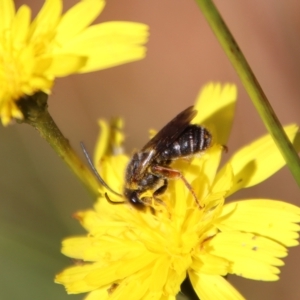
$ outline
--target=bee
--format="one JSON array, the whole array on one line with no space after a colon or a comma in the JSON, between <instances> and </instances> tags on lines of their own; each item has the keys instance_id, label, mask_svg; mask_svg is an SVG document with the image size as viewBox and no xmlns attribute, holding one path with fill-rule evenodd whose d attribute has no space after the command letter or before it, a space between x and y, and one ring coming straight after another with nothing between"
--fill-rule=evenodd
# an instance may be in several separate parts
<instances>
[{"instance_id":1,"label":"bee","mask_svg":"<svg viewBox=\"0 0 300 300\"><path fill-rule=\"evenodd\" d=\"M212 135L206 128L195 124L190 124L197 112L192 105L180 113L162 128L141 150L134 153L131 158L127 166L125 173L125 183L123 193L124 198L137 209L141 210L150 205L152 198L148 197L142 197L141 195L149 190L153 191L153 200L161 202L159 198L167 189L169 179L181 179L192 194L198 206L201 207L193 188L180 171L172 168L172 162L178 159L191 157L199 153L203 152L211 146L212 140ZM112 190L103 180L100 176L96 174L100 182L110 191L119 196L123 196ZM105 196L108 201L115 204L125 202L116 202L111 200L105 192ZM85 154L87 152L83 147Z\"/></svg>"}]
</instances>

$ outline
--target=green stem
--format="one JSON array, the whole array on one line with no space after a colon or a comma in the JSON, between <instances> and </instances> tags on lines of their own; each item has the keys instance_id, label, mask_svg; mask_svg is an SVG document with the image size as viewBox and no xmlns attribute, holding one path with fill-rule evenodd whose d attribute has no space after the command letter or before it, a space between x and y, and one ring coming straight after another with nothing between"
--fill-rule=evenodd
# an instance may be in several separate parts
<instances>
[{"instance_id":1,"label":"green stem","mask_svg":"<svg viewBox=\"0 0 300 300\"><path fill-rule=\"evenodd\" d=\"M245 58L222 18L211 0L196 0L196 2L202 11L210 26L220 43L240 78L255 107L269 132L273 138L276 144L284 158L290 170L299 186L300 186L300 160L297 153L289 140L267 98L257 80Z\"/></svg>"},{"instance_id":2,"label":"green stem","mask_svg":"<svg viewBox=\"0 0 300 300\"><path fill-rule=\"evenodd\" d=\"M65 138L55 123L48 111L47 106L47 95L41 92L39 92L32 96L20 100L17 103L23 114L25 119L20 122L22 123L26 123L32 126L38 130L42 138L43 138L51 145L54 150L66 163L88 189L94 198L98 195L98 189L99 185L94 175L88 167L84 164L70 145L69 141Z\"/></svg>"}]
</instances>

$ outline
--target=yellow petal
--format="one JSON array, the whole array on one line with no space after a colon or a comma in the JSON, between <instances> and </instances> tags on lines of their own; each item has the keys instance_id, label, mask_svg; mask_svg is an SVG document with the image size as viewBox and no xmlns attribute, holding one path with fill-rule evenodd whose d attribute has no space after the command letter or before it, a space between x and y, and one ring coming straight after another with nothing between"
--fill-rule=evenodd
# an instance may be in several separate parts
<instances>
[{"instance_id":1,"label":"yellow petal","mask_svg":"<svg viewBox=\"0 0 300 300\"><path fill-rule=\"evenodd\" d=\"M89 293L84 299L85 300L108 300L109 298L108 288L106 287L104 288L95 290Z\"/></svg>"},{"instance_id":2,"label":"yellow petal","mask_svg":"<svg viewBox=\"0 0 300 300\"><path fill-rule=\"evenodd\" d=\"M115 226L119 225L113 222L107 223L102 222L103 226L99 227L98 231L96 227L90 234L90 236L84 237L76 237L65 239L63 242L62 253L70 257L77 259L81 259L85 261L95 261L102 262L103 265L112 263L121 259L127 260L131 259L133 260L138 257L146 250L142 245L133 241L124 239L124 224L123 228L113 228L114 224Z\"/></svg>"},{"instance_id":3,"label":"yellow petal","mask_svg":"<svg viewBox=\"0 0 300 300\"><path fill-rule=\"evenodd\" d=\"M189 272L189 277L194 288L198 296L202 300L246 300L227 280L220 276L216 275L210 275L199 273L193 272Z\"/></svg>"},{"instance_id":4,"label":"yellow petal","mask_svg":"<svg viewBox=\"0 0 300 300\"><path fill-rule=\"evenodd\" d=\"M113 67L123 64L139 60L144 58L146 54L146 48L142 46L138 45L119 44L111 42L108 48L106 46L97 48L95 47L90 49L87 54L88 54L89 58L87 62L84 67L79 70L79 73L83 73L95 71Z\"/></svg>"},{"instance_id":5,"label":"yellow petal","mask_svg":"<svg viewBox=\"0 0 300 300\"><path fill-rule=\"evenodd\" d=\"M147 41L148 35L148 27L144 24L129 22L106 22L89 27L84 32L73 39L68 43L64 44L62 49L59 51L62 53L74 53L80 55L87 55L89 59L86 65L79 71L82 73L115 66L121 63L124 63L144 58L146 49L142 45Z\"/></svg>"},{"instance_id":6,"label":"yellow petal","mask_svg":"<svg viewBox=\"0 0 300 300\"><path fill-rule=\"evenodd\" d=\"M107 154L113 155L117 155L125 153L124 152L123 145L125 138L123 130L124 126L124 121L121 117L116 117L111 119L110 126L110 132L111 130L110 136L110 140L111 148Z\"/></svg>"},{"instance_id":7,"label":"yellow petal","mask_svg":"<svg viewBox=\"0 0 300 300\"><path fill-rule=\"evenodd\" d=\"M63 44L74 37L84 29L95 20L97 16L101 13L105 5L105 1L101 0L86 0L78 3L65 13L61 19L59 24L57 28L58 35L57 33L56 39L59 43Z\"/></svg>"},{"instance_id":8,"label":"yellow petal","mask_svg":"<svg viewBox=\"0 0 300 300\"><path fill-rule=\"evenodd\" d=\"M176 195L176 197L171 198L172 202L172 214L177 217L175 217L173 223L174 221L174 225L179 231L184 221L187 211L187 205L188 205L187 201L181 201L181 200L186 198L188 192L186 186L182 183L183 184L177 182L171 181L169 186L168 187L168 193L169 191L171 195Z\"/></svg>"},{"instance_id":9,"label":"yellow petal","mask_svg":"<svg viewBox=\"0 0 300 300\"><path fill-rule=\"evenodd\" d=\"M12 0L0 0L0 10L1 14L0 23L0 32L5 32L5 30L9 29L13 20L15 14L15 10L14 1Z\"/></svg>"},{"instance_id":10,"label":"yellow petal","mask_svg":"<svg viewBox=\"0 0 300 300\"><path fill-rule=\"evenodd\" d=\"M149 286L152 291L156 291L157 292L162 291L164 286L166 283L168 278L167 277L169 271L170 265L169 260L165 257L163 256L156 260L153 266L152 267L151 273L149 280Z\"/></svg>"},{"instance_id":11,"label":"yellow petal","mask_svg":"<svg viewBox=\"0 0 300 300\"><path fill-rule=\"evenodd\" d=\"M230 164L227 164L222 170L222 174L219 176L215 177L210 196L214 196L214 194L221 194L222 197L224 197L232 187L233 181L233 173L232 168Z\"/></svg>"},{"instance_id":12,"label":"yellow petal","mask_svg":"<svg viewBox=\"0 0 300 300\"><path fill-rule=\"evenodd\" d=\"M73 39L67 43L63 45L62 51L71 52L81 54L92 51L91 47L95 47L99 49L104 47L108 51L112 50L110 45L135 45L140 44L146 41L148 37L149 33L148 31L149 29L147 25L141 23L120 21L111 21L108 22L97 24L89 27L80 34L79 34Z\"/></svg>"},{"instance_id":13,"label":"yellow petal","mask_svg":"<svg viewBox=\"0 0 300 300\"><path fill-rule=\"evenodd\" d=\"M201 205L206 205L206 203L210 198L206 197L211 195L211 190L216 173L218 167L220 162L222 152L222 148L218 145L214 145L204 153L204 154L197 156L190 161L178 160L172 163L172 168L179 170L183 170L183 174L185 178L192 186L199 200L204 201ZM182 197L176 190L174 193L178 199L187 197L183 193ZM170 187L172 182L170 181Z\"/></svg>"},{"instance_id":14,"label":"yellow petal","mask_svg":"<svg viewBox=\"0 0 300 300\"><path fill-rule=\"evenodd\" d=\"M102 220L98 214L95 211L91 210L86 210L88 211L83 211L75 213L74 216L77 219L81 222L81 224L88 232L92 230L96 227L96 228L102 225Z\"/></svg>"},{"instance_id":15,"label":"yellow petal","mask_svg":"<svg viewBox=\"0 0 300 300\"><path fill-rule=\"evenodd\" d=\"M255 141L249 145L241 149L232 156L228 163L231 164L235 179L232 188L227 195L229 195L242 188L253 186L263 181L272 175L285 165L285 162L281 154L275 144L270 135L266 135ZM294 143L296 150L300 151L300 144L296 137L298 127L294 124L285 127L285 131L292 142ZM222 176L218 174L217 176Z\"/></svg>"},{"instance_id":16,"label":"yellow petal","mask_svg":"<svg viewBox=\"0 0 300 300\"><path fill-rule=\"evenodd\" d=\"M160 297L159 300L176 300L177 299L176 296L164 296L164 295ZM152 298L148 299L151 300L151 299Z\"/></svg>"},{"instance_id":17,"label":"yellow petal","mask_svg":"<svg viewBox=\"0 0 300 300\"><path fill-rule=\"evenodd\" d=\"M69 55L65 54L67 55L54 55L50 57L44 57L46 58L40 60L36 67L37 72L41 72L43 68L44 70L44 75L52 76L53 77L55 76L60 77L69 75L69 74L77 72L86 63L87 59L87 57L83 57L74 55Z\"/></svg>"},{"instance_id":18,"label":"yellow petal","mask_svg":"<svg viewBox=\"0 0 300 300\"><path fill-rule=\"evenodd\" d=\"M30 20L31 16L31 11L29 7L25 5L22 5L19 9L13 21L12 28L12 37L14 44L14 46L18 49L25 46L24 45L29 31Z\"/></svg>"},{"instance_id":19,"label":"yellow petal","mask_svg":"<svg viewBox=\"0 0 300 300\"><path fill-rule=\"evenodd\" d=\"M192 186L198 198L203 202L201 205L208 205L208 202L212 200L210 196L214 196L211 192L212 187L216 172L220 162L222 152L222 148L218 145L214 145L214 146L207 150L205 154L199 158L197 157L193 159L191 164L177 169L182 170L187 170L184 174L187 181L192 183ZM176 162L173 167L176 168Z\"/></svg>"},{"instance_id":20,"label":"yellow petal","mask_svg":"<svg viewBox=\"0 0 300 300\"><path fill-rule=\"evenodd\" d=\"M235 108L237 97L237 89L235 85L231 84L226 84L222 85L218 83L210 83L205 86L200 92L197 98L196 102L195 107L198 111L196 118L192 122L196 124L201 124L208 128L212 132L214 139L218 144L222 145L226 145L232 125Z\"/></svg>"},{"instance_id":21,"label":"yellow petal","mask_svg":"<svg viewBox=\"0 0 300 300\"><path fill-rule=\"evenodd\" d=\"M24 85L23 88L23 90L24 94L29 95L30 95L34 92L32 91L42 91L48 94L50 94L50 90L53 84L53 81L50 79L45 78L36 76L38 77L33 77L29 80L28 85ZM31 89L35 88L34 89L34 90Z\"/></svg>"},{"instance_id":22,"label":"yellow petal","mask_svg":"<svg viewBox=\"0 0 300 300\"><path fill-rule=\"evenodd\" d=\"M124 220L127 218L132 218L132 207L127 205L117 205L113 205L104 198L99 198L94 207L97 214L95 217L96 218L100 220L100 222L103 222L103 220L119 222L119 226L124 226L127 222ZM93 219L90 220L91 229L92 231L92 225ZM101 224L102 227L104 225L96 221L95 225ZM86 220L84 220L84 224L82 225L86 226ZM118 199L116 199L112 198L113 201Z\"/></svg>"},{"instance_id":23,"label":"yellow petal","mask_svg":"<svg viewBox=\"0 0 300 300\"><path fill-rule=\"evenodd\" d=\"M94 153L94 164L97 166L104 155L118 155L123 153L123 149L124 135L123 130L124 124L123 119L119 118L112 118L110 125L104 120L98 120L98 124L100 128L100 130L96 144L96 147Z\"/></svg>"},{"instance_id":24,"label":"yellow petal","mask_svg":"<svg viewBox=\"0 0 300 300\"><path fill-rule=\"evenodd\" d=\"M138 257L133 260L125 261L127 260L121 260L117 262L113 263L106 267L99 268L92 271L85 277L86 281L91 285L96 286L100 286L108 284L116 281L131 275L147 266L152 264L156 260L157 256L147 252Z\"/></svg>"},{"instance_id":25,"label":"yellow petal","mask_svg":"<svg viewBox=\"0 0 300 300\"><path fill-rule=\"evenodd\" d=\"M158 299L161 300L176 300L177 299L176 296L167 296L169 295L165 296L163 295ZM151 298L148 299L151 300Z\"/></svg>"},{"instance_id":26,"label":"yellow petal","mask_svg":"<svg viewBox=\"0 0 300 300\"><path fill-rule=\"evenodd\" d=\"M112 189L118 193L122 194L124 182L124 179L125 169L127 165L129 158L125 155L118 155L116 156L104 156L98 164L98 170L100 174L104 180ZM112 194L109 191L108 194ZM116 197L115 195L112 197ZM103 189L100 190L104 191Z\"/></svg>"},{"instance_id":27,"label":"yellow petal","mask_svg":"<svg viewBox=\"0 0 300 300\"><path fill-rule=\"evenodd\" d=\"M216 176L216 173L220 163L222 153L222 149L219 145L215 145L207 151L207 156L203 156L203 163L201 173L205 174L206 177L208 181L209 187L210 189L213 184L213 182Z\"/></svg>"},{"instance_id":28,"label":"yellow petal","mask_svg":"<svg viewBox=\"0 0 300 300\"><path fill-rule=\"evenodd\" d=\"M108 123L104 120L100 120L102 119L98 120L98 124L100 128L100 133L99 131L97 142L96 140L96 145L94 153L94 165L97 166L100 160L104 155L106 152L109 145L109 128Z\"/></svg>"},{"instance_id":29,"label":"yellow petal","mask_svg":"<svg viewBox=\"0 0 300 300\"><path fill-rule=\"evenodd\" d=\"M278 279L279 269L275 266L282 266L283 262L280 258L285 257L287 254L286 248L279 244L269 239L257 235L235 231L231 231L229 232L221 232L214 237L209 241L207 243L206 247L210 249L211 254L225 258L231 263L231 272L240 276L256 280L273 281Z\"/></svg>"},{"instance_id":30,"label":"yellow petal","mask_svg":"<svg viewBox=\"0 0 300 300\"><path fill-rule=\"evenodd\" d=\"M147 291L149 289L149 285L150 281L148 280L150 274L149 270L142 270L129 277L122 280L118 287L116 289L111 295L111 300L115 300L130 299L134 300L145 299L158 299L158 297L153 297L153 293L148 294L151 297L147 297ZM138 289L137 286L137 281L138 283ZM160 293L161 295L161 290Z\"/></svg>"},{"instance_id":31,"label":"yellow petal","mask_svg":"<svg viewBox=\"0 0 300 300\"><path fill-rule=\"evenodd\" d=\"M90 242L87 237L77 237L75 238L69 238L64 240L63 242L62 253L66 255L67 256L77 259L83 259L84 254L83 254L85 249L90 245Z\"/></svg>"},{"instance_id":32,"label":"yellow petal","mask_svg":"<svg viewBox=\"0 0 300 300\"><path fill-rule=\"evenodd\" d=\"M23 119L23 115L15 103L12 102L7 105L3 105L5 106L1 107L0 114L2 123L4 126L8 125L11 121L12 117L18 119L22 120Z\"/></svg>"},{"instance_id":33,"label":"yellow petal","mask_svg":"<svg viewBox=\"0 0 300 300\"><path fill-rule=\"evenodd\" d=\"M210 253L206 252L200 252L198 256L194 258L191 268L195 271L199 273L201 273L213 275L219 275L224 276L228 274L229 270L229 261L223 258L212 255Z\"/></svg>"},{"instance_id":34,"label":"yellow petal","mask_svg":"<svg viewBox=\"0 0 300 300\"><path fill-rule=\"evenodd\" d=\"M96 289L100 287L101 286L96 286L92 284L86 280L86 276L95 270L96 270L102 267L98 264L96 263L92 263L94 264L89 264L71 267L66 269L59 274L55 277L55 282L58 283L64 284L66 289L69 294L74 294L88 292ZM105 286L109 289L109 285L103 285L104 288Z\"/></svg>"},{"instance_id":35,"label":"yellow petal","mask_svg":"<svg viewBox=\"0 0 300 300\"><path fill-rule=\"evenodd\" d=\"M62 7L62 1L60 0L46 0L42 8L32 23L30 29L31 40L34 40L40 36L46 33L53 31L59 21L60 15L61 17Z\"/></svg>"},{"instance_id":36,"label":"yellow petal","mask_svg":"<svg viewBox=\"0 0 300 300\"><path fill-rule=\"evenodd\" d=\"M300 231L300 226L294 223L300 223L300 208L288 203L280 201L261 199L256 200L244 200L230 203L224 206L220 219L215 222L219 222L215 225L222 231L227 230L237 230L254 233L269 238L289 247L299 245L297 240L299 236L297 231Z\"/></svg>"}]
</instances>

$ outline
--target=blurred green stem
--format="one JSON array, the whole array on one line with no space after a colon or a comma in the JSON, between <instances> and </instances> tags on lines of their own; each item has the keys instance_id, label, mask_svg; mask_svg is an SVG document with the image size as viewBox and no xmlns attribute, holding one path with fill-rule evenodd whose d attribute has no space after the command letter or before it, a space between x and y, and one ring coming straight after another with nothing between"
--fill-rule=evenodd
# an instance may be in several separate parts
<instances>
[{"instance_id":1,"label":"blurred green stem","mask_svg":"<svg viewBox=\"0 0 300 300\"><path fill-rule=\"evenodd\" d=\"M80 180L88 189L94 198L98 195L98 189L99 185L94 175L91 171L81 160L71 146L68 140L63 135L55 123L48 111L47 106L47 101L48 97L45 93L39 92L34 95L20 100L17 103L24 116L24 120L20 121L22 123L26 123L32 126L39 131L40 135L49 143L57 154L61 157Z\"/></svg>"},{"instance_id":2,"label":"blurred green stem","mask_svg":"<svg viewBox=\"0 0 300 300\"><path fill-rule=\"evenodd\" d=\"M280 123L267 98L257 80L245 58L222 18L211 0L195 0L205 17L228 57L239 76L256 109L284 158L290 170L299 186L300 186L300 160L296 152L284 131Z\"/></svg>"}]
</instances>

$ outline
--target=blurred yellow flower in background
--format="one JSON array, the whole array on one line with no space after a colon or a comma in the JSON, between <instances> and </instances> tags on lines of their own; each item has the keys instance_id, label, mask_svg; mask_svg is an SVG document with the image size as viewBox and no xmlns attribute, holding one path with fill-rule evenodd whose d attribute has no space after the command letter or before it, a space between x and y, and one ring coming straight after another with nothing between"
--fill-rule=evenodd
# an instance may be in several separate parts
<instances>
[{"instance_id":1,"label":"blurred yellow flower in background","mask_svg":"<svg viewBox=\"0 0 300 300\"><path fill-rule=\"evenodd\" d=\"M145 56L145 48L143 44L148 40L148 26L140 23L116 21L90 25L102 11L105 5L105 0L85 0L81 1L62 15L62 0L47 0L35 19L31 23L31 9L26 5L22 5L16 12L13 0L0 0L0 8L1 14L0 25L0 117L3 125L7 125L13 118L22 119L23 115L15 103L21 98L32 95L38 91L49 94L55 78L69 75L75 73L81 73L99 70L141 59Z\"/></svg>"},{"instance_id":2,"label":"blurred yellow flower in background","mask_svg":"<svg viewBox=\"0 0 300 300\"><path fill-rule=\"evenodd\" d=\"M129 204L111 205L103 196L105 189L101 187L98 201L93 209L76 213L77 217L89 234L85 236L64 239L62 253L83 263L69 268L57 275L56 282L64 285L68 293L89 293L86 299L90 300L121 299L143 300L152 299L174 299L180 290L181 283L188 276L200 300L226 299L231 300L245 299L224 277L228 273L255 280L273 281L278 279L279 267L283 265L282 258L287 255L287 247L297 246L300 217L300 208L282 201L270 199L246 199L225 204L225 198L242 188L246 188L262 182L281 168L285 163L269 134L236 152L222 168L220 162L223 151L222 145L226 145L233 119L235 103L237 96L236 87L232 85L208 84L200 93L195 106L199 113L192 122L206 126L213 133L214 143L201 157L194 157L190 162L178 160L173 164L174 168L181 170L194 189L202 208L198 207L190 192L180 180L170 180L168 189L160 198L166 205L154 204L155 214L149 210L141 211L137 210ZM120 144L123 140L119 133L114 135L107 124L101 121L100 125L102 130L96 151L97 167L105 181L117 191L122 191L124 184L124 172L130 157L120 152ZM299 151L300 146L296 139L298 128L295 124L284 129ZM110 195L111 200L120 201L114 195ZM115 144L117 153L111 150Z\"/></svg>"}]
</instances>

